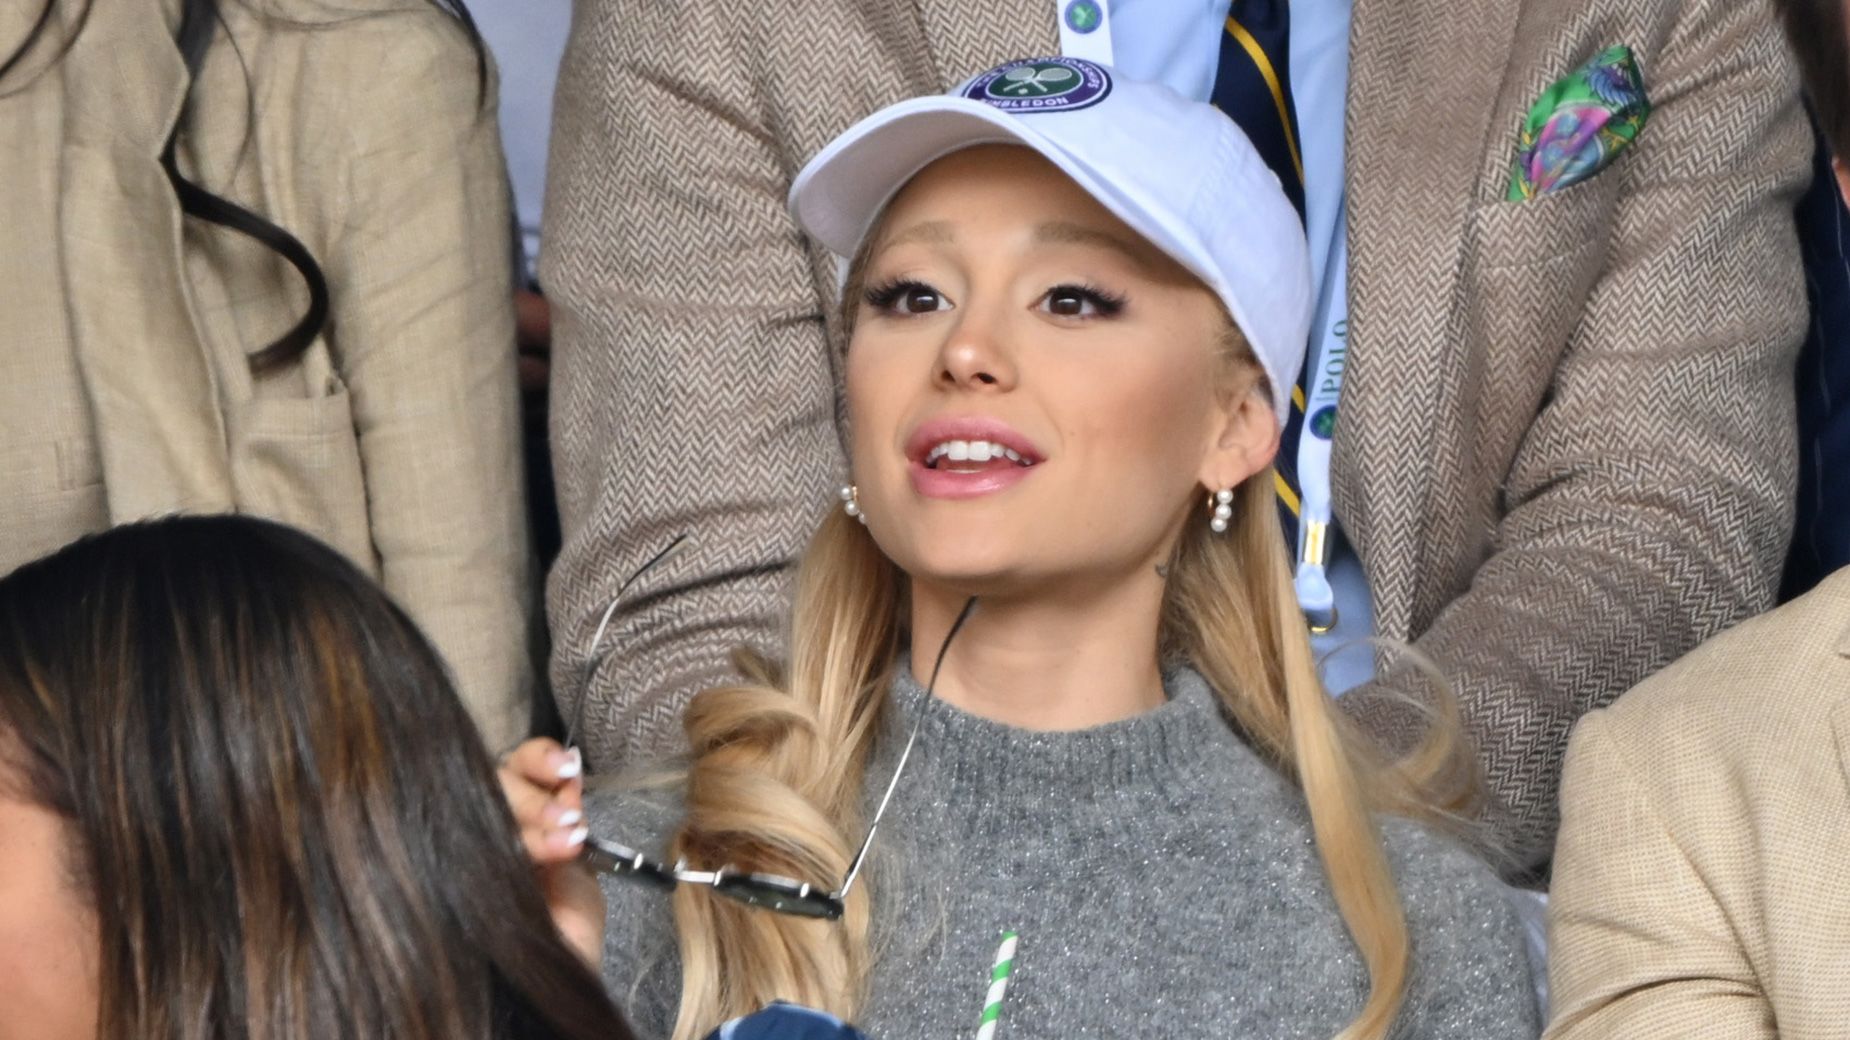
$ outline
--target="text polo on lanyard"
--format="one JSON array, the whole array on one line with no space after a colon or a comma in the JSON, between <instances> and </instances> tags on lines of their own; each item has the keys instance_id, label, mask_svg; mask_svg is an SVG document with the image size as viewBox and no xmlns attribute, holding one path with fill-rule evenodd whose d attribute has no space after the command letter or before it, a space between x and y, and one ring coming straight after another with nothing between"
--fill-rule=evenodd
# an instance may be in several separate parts
<instances>
[{"instance_id":1,"label":"text polo on lanyard","mask_svg":"<svg viewBox=\"0 0 1850 1040\"><path fill-rule=\"evenodd\" d=\"M1291 393L1291 409L1275 464L1276 489L1288 541L1296 547L1296 595L1313 630L1326 630L1336 624L1334 597L1327 575L1333 533L1330 482L1330 451L1346 356L1346 293L1332 293L1331 311L1315 326L1304 369ZM1211 102L1237 122L1275 173L1302 220L1306 211L1304 170L1289 77L1289 10L1287 0L1233 0L1224 30ZM1110 0L1055 0L1063 54L1114 66L1110 27ZM1330 258L1335 270L1346 270L1346 254Z\"/></svg>"}]
</instances>

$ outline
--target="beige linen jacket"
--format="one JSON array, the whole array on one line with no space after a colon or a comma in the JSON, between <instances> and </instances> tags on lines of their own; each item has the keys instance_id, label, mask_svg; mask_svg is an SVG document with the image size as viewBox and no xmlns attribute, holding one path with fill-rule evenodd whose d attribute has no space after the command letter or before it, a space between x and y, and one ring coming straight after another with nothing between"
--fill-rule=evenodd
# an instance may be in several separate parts
<instances>
[{"instance_id":1,"label":"beige linen jacket","mask_svg":"<svg viewBox=\"0 0 1850 1040\"><path fill-rule=\"evenodd\" d=\"M1572 739L1562 794L1563 815L1551 906L1552 1040L1835 1040L1850 1034L1850 571L1844 570L1801 599L1722 635L1579 724Z\"/></svg>"},{"instance_id":2,"label":"beige linen jacket","mask_svg":"<svg viewBox=\"0 0 1850 1040\"><path fill-rule=\"evenodd\" d=\"M178 0L97 0L69 52L42 72L62 85L61 139L58 232L54 241L11 240L0 222L0 249L63 273L68 331L94 426L77 480L102 484L111 523L177 512L243 512L294 524L334 544L377 578L431 636L457 675L464 698L491 745L507 744L525 731L534 675L529 649L530 573L520 480L507 190L492 103L479 107L477 58L453 19L420 0L346 0L338 9L308 0L242 0L221 4L225 24L193 89L173 43ZM285 371L255 378L247 357L289 329L307 309L303 280L265 247L183 215L158 159L185 103L190 106L178 159L192 179L288 228L322 265L333 302L326 333ZM44 349L33 328L8 327L9 350ZM6 487L28 476L0 472Z\"/></svg>"},{"instance_id":3,"label":"beige linen jacket","mask_svg":"<svg viewBox=\"0 0 1850 1040\"><path fill-rule=\"evenodd\" d=\"M1806 315L1790 209L1811 149L1790 61L1765 3L1730 0L1484 0L1358 0L1354 8L1346 139L1351 321L1349 364L1333 459L1336 509L1367 570L1381 636L1412 643L1454 680L1492 787L1497 835L1525 865L1543 861L1554 836L1559 765L1571 723L1730 622L1769 607L1790 522L1794 456L1791 367ZM853 121L894 100L945 89L1000 61L1059 49L1047 0L817 0L799 5L685 0L580 0L559 87L543 275L556 311L554 447L566 543L548 590L555 686L568 715L582 706L593 764L680 746L679 710L692 692L728 675L727 649L741 642L777 648L788 567L846 475L837 426L834 266L793 227L784 196L800 165ZM1543 89L1608 45L1636 50L1657 109L1632 153L1589 182L1532 202L1504 202L1520 121ZM682 531L693 544L645 579L591 647L616 588L636 566ZM1406 723L1384 692L1405 680L1394 674L1344 701L1380 732L1398 738Z\"/></svg>"}]
</instances>

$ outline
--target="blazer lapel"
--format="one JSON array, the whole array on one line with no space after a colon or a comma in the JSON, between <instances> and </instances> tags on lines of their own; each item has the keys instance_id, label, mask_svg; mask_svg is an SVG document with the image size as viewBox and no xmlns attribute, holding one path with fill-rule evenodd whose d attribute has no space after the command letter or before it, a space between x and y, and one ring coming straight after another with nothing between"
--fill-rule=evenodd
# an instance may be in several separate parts
<instances>
[{"instance_id":1,"label":"blazer lapel","mask_svg":"<svg viewBox=\"0 0 1850 1040\"><path fill-rule=\"evenodd\" d=\"M1463 367L1456 301L1468 215L1477 197L1492 136L1505 130L1491 123L1522 6L1519 2L1479 3L1463 14L1450 0L1356 0L1353 13L1346 127L1346 194L1351 257L1349 273L1350 347L1333 458L1333 496L1346 533L1365 562L1382 636L1408 639L1422 570L1421 547L1433 518L1433 492L1459 463L1440 450L1433 433L1442 417L1455 414Z\"/></svg>"},{"instance_id":2,"label":"blazer lapel","mask_svg":"<svg viewBox=\"0 0 1850 1040\"><path fill-rule=\"evenodd\" d=\"M233 507L225 434L213 370L194 314L183 262L182 213L158 159L186 101L187 73L172 40L172 4L143 0L96 0L87 24L60 66L65 95L60 234L72 339L92 409L111 517L118 522L173 511L224 511Z\"/></svg>"},{"instance_id":3,"label":"blazer lapel","mask_svg":"<svg viewBox=\"0 0 1850 1040\"><path fill-rule=\"evenodd\" d=\"M947 90L966 79L1003 62L1019 58L1060 54L1058 29L1052 4L1046 0L1009 0L999 3L976 0L916 0L923 34L941 90Z\"/></svg>"}]
</instances>

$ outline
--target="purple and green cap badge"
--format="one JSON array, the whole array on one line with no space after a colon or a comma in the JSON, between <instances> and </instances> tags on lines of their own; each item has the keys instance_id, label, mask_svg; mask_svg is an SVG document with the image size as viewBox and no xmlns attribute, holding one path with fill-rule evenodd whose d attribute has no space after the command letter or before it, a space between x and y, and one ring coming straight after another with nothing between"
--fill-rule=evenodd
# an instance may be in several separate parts
<instances>
[{"instance_id":1,"label":"purple and green cap badge","mask_svg":"<svg viewBox=\"0 0 1850 1040\"><path fill-rule=\"evenodd\" d=\"M1104 67L1082 59L1057 57L1019 60L997 67L971 80L963 89L962 96L1013 113L1071 111L1092 106L1108 97L1112 88L1111 76Z\"/></svg>"}]
</instances>

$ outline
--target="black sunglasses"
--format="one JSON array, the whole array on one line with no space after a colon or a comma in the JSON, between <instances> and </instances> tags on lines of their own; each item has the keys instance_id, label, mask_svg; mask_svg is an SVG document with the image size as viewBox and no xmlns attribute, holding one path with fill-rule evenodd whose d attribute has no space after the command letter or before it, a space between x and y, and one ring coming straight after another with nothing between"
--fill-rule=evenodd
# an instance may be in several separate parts
<instances>
[{"instance_id":1,"label":"black sunglasses","mask_svg":"<svg viewBox=\"0 0 1850 1040\"><path fill-rule=\"evenodd\" d=\"M727 866L711 871L692 870L682 860L670 865L620 843L592 836L587 838L580 860L597 872L649 882L668 890L680 884L696 885L746 905L795 916L836 921L843 915L846 899L860 873L879 826L908 761L923 720L922 710L915 720L888 785L840 887L833 890L778 875L739 871ZM687 536L682 534L638 569L620 587L593 639L592 656L624 592L642 575L684 542ZM926 701L930 700L949 646L977 604L975 596L968 599L940 645L926 689ZM578 714L582 717L584 701L581 697Z\"/></svg>"}]
</instances>

